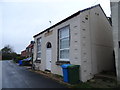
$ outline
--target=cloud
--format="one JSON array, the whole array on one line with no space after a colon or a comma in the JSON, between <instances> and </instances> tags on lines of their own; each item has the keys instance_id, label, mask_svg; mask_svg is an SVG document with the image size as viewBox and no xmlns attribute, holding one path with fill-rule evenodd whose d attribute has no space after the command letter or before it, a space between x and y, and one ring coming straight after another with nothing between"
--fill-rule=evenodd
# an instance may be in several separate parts
<instances>
[{"instance_id":1,"label":"cloud","mask_svg":"<svg viewBox=\"0 0 120 90\"><path fill-rule=\"evenodd\" d=\"M45 2L49 3L56 2L61 2L68 1L66 2L70 1L69 2L74 0L1 0L0 2ZM77 1L79 0L75 0L73 1Z\"/></svg>"}]
</instances>

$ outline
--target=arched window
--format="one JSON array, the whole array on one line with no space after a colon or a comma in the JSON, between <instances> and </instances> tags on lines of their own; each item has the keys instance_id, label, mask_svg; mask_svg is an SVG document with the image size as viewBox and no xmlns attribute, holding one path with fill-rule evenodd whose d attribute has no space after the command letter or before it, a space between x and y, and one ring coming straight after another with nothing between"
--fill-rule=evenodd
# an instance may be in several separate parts
<instances>
[{"instance_id":1,"label":"arched window","mask_svg":"<svg viewBox=\"0 0 120 90\"><path fill-rule=\"evenodd\" d=\"M52 46L50 42L48 42L46 46L48 48L52 48Z\"/></svg>"}]
</instances>

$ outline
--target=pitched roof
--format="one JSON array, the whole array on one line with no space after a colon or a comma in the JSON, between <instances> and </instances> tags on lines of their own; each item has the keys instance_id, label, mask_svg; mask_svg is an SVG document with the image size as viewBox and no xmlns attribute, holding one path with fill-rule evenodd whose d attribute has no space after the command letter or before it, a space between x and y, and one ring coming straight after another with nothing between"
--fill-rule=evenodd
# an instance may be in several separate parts
<instances>
[{"instance_id":1,"label":"pitched roof","mask_svg":"<svg viewBox=\"0 0 120 90\"><path fill-rule=\"evenodd\" d=\"M43 33L51 29L64 22L78 15L83 12L91 9L99 6L102 10L104 12L103 10L100 5L100 4L93 6L79 11L66 18L52 26L41 32L33 36L34 38ZM105 15L106 17L106 14L104 13Z\"/></svg>"},{"instance_id":2,"label":"pitched roof","mask_svg":"<svg viewBox=\"0 0 120 90\"><path fill-rule=\"evenodd\" d=\"M33 48L33 44L29 44L26 48Z\"/></svg>"}]
</instances>

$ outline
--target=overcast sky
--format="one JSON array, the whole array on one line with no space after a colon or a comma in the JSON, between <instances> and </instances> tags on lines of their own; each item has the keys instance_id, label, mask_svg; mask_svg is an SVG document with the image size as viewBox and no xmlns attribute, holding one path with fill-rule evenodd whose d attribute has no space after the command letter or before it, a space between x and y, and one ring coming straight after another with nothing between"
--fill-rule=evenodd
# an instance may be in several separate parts
<instances>
[{"instance_id":1,"label":"overcast sky","mask_svg":"<svg viewBox=\"0 0 120 90\"><path fill-rule=\"evenodd\" d=\"M62 20L80 10L93 6L100 3L107 16L110 16L110 1L108 0L1 0L0 3L0 36L1 36L0 40L1 46L0 44L0 49L4 47L4 46L8 44L12 46L13 47L15 52L19 53L27 47L31 40L34 40L33 37L36 34L44 30L49 27L50 27L50 25L49 21L51 21L53 25L58 22Z\"/></svg>"}]
</instances>

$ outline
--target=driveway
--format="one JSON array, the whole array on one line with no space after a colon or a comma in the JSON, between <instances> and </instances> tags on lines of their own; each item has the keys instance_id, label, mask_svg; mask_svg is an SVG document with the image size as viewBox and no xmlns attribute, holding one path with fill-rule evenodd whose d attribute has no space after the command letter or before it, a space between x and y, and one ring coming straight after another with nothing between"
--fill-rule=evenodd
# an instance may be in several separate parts
<instances>
[{"instance_id":1,"label":"driveway","mask_svg":"<svg viewBox=\"0 0 120 90\"><path fill-rule=\"evenodd\" d=\"M24 67L19 66L16 64L15 64L11 61L2 61L2 88L65 88L65 86L58 83L58 82L46 77L36 73L29 71Z\"/></svg>"}]
</instances>

